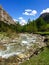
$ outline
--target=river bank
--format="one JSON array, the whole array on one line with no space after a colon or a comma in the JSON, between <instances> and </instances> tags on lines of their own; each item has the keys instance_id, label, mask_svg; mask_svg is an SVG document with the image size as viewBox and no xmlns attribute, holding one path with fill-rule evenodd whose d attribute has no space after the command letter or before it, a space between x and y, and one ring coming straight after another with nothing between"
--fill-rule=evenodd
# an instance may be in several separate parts
<instances>
[{"instance_id":1,"label":"river bank","mask_svg":"<svg viewBox=\"0 0 49 65\"><path fill-rule=\"evenodd\" d=\"M1 65L17 65L25 60L29 60L30 57L33 56L34 54L37 54L41 52L40 48L41 49L47 45L45 44L44 39L46 38L44 36L38 35L37 34L23 34L22 32L21 34L17 34L16 36L8 37L8 36L6 36L5 34L4 35L3 34L0 34L0 63L1 63ZM4 45L2 46L2 45ZM18 35L18 36L17 36ZM39 50L40 50L40 51Z\"/></svg>"}]
</instances>

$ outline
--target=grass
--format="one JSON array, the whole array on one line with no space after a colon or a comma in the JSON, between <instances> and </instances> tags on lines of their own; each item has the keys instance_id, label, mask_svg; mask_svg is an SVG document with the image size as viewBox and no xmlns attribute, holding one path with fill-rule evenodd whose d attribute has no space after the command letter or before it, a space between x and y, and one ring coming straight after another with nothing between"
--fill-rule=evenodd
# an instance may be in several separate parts
<instances>
[{"instance_id":1,"label":"grass","mask_svg":"<svg viewBox=\"0 0 49 65\"><path fill-rule=\"evenodd\" d=\"M36 32L36 34L47 35L49 35L49 32Z\"/></svg>"},{"instance_id":2,"label":"grass","mask_svg":"<svg viewBox=\"0 0 49 65\"><path fill-rule=\"evenodd\" d=\"M10 31L8 32L0 32L0 35L4 37L7 36L5 37L14 38L19 37L18 33Z\"/></svg>"},{"instance_id":3,"label":"grass","mask_svg":"<svg viewBox=\"0 0 49 65\"><path fill-rule=\"evenodd\" d=\"M44 51L37 55L35 55L31 58L30 59L30 60L25 61L21 64L19 65L49 65L49 49L46 47L45 46Z\"/></svg>"}]
</instances>

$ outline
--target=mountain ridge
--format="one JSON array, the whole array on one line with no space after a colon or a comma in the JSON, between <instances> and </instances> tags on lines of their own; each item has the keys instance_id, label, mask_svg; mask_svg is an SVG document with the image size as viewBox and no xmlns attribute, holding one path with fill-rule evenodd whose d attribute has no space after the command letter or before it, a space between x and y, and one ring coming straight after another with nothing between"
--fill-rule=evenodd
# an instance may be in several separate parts
<instances>
[{"instance_id":1,"label":"mountain ridge","mask_svg":"<svg viewBox=\"0 0 49 65\"><path fill-rule=\"evenodd\" d=\"M40 17L43 18L43 20L47 22L48 24L49 22L49 13L44 13L40 15L39 19Z\"/></svg>"}]
</instances>

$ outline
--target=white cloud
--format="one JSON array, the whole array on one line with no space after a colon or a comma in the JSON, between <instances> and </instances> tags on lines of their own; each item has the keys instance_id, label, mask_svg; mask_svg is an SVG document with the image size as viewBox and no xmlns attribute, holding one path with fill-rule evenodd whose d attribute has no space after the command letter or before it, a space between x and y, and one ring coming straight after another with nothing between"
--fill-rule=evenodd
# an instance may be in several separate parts
<instances>
[{"instance_id":1,"label":"white cloud","mask_svg":"<svg viewBox=\"0 0 49 65\"><path fill-rule=\"evenodd\" d=\"M15 22L19 20L16 19L13 19Z\"/></svg>"},{"instance_id":2,"label":"white cloud","mask_svg":"<svg viewBox=\"0 0 49 65\"><path fill-rule=\"evenodd\" d=\"M31 9L27 9L24 11L28 12L33 11Z\"/></svg>"},{"instance_id":3,"label":"white cloud","mask_svg":"<svg viewBox=\"0 0 49 65\"><path fill-rule=\"evenodd\" d=\"M31 15L35 16L37 13L37 11L36 10L26 9L28 10L24 10L26 11L22 14L27 15L33 16Z\"/></svg>"},{"instance_id":4,"label":"white cloud","mask_svg":"<svg viewBox=\"0 0 49 65\"><path fill-rule=\"evenodd\" d=\"M22 13L25 15L29 15L29 13L27 12Z\"/></svg>"},{"instance_id":5,"label":"white cloud","mask_svg":"<svg viewBox=\"0 0 49 65\"><path fill-rule=\"evenodd\" d=\"M21 20L24 18L22 17L17 18Z\"/></svg>"},{"instance_id":6,"label":"white cloud","mask_svg":"<svg viewBox=\"0 0 49 65\"><path fill-rule=\"evenodd\" d=\"M44 10L39 14L48 13L49 13L49 8L48 8Z\"/></svg>"},{"instance_id":7,"label":"white cloud","mask_svg":"<svg viewBox=\"0 0 49 65\"><path fill-rule=\"evenodd\" d=\"M23 25L27 24L26 20L22 17L17 18L19 19L21 25Z\"/></svg>"}]
</instances>

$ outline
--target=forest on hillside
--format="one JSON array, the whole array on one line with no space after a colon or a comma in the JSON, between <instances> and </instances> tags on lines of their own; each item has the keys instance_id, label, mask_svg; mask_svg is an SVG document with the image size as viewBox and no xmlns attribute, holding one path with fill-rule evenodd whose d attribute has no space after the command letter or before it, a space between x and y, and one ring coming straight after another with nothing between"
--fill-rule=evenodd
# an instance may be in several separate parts
<instances>
[{"instance_id":1,"label":"forest on hillside","mask_svg":"<svg viewBox=\"0 0 49 65\"><path fill-rule=\"evenodd\" d=\"M6 31L11 32L9 31L21 32L19 33L24 32L32 33L39 32L49 32L49 22L45 21L44 19L40 17L41 18L35 19L37 20L32 20L32 22L29 18L27 24L22 26L21 26L19 22L16 23L18 24L12 25L13 24L7 25L9 24L2 22L4 21L0 21L0 32L8 32Z\"/></svg>"}]
</instances>

